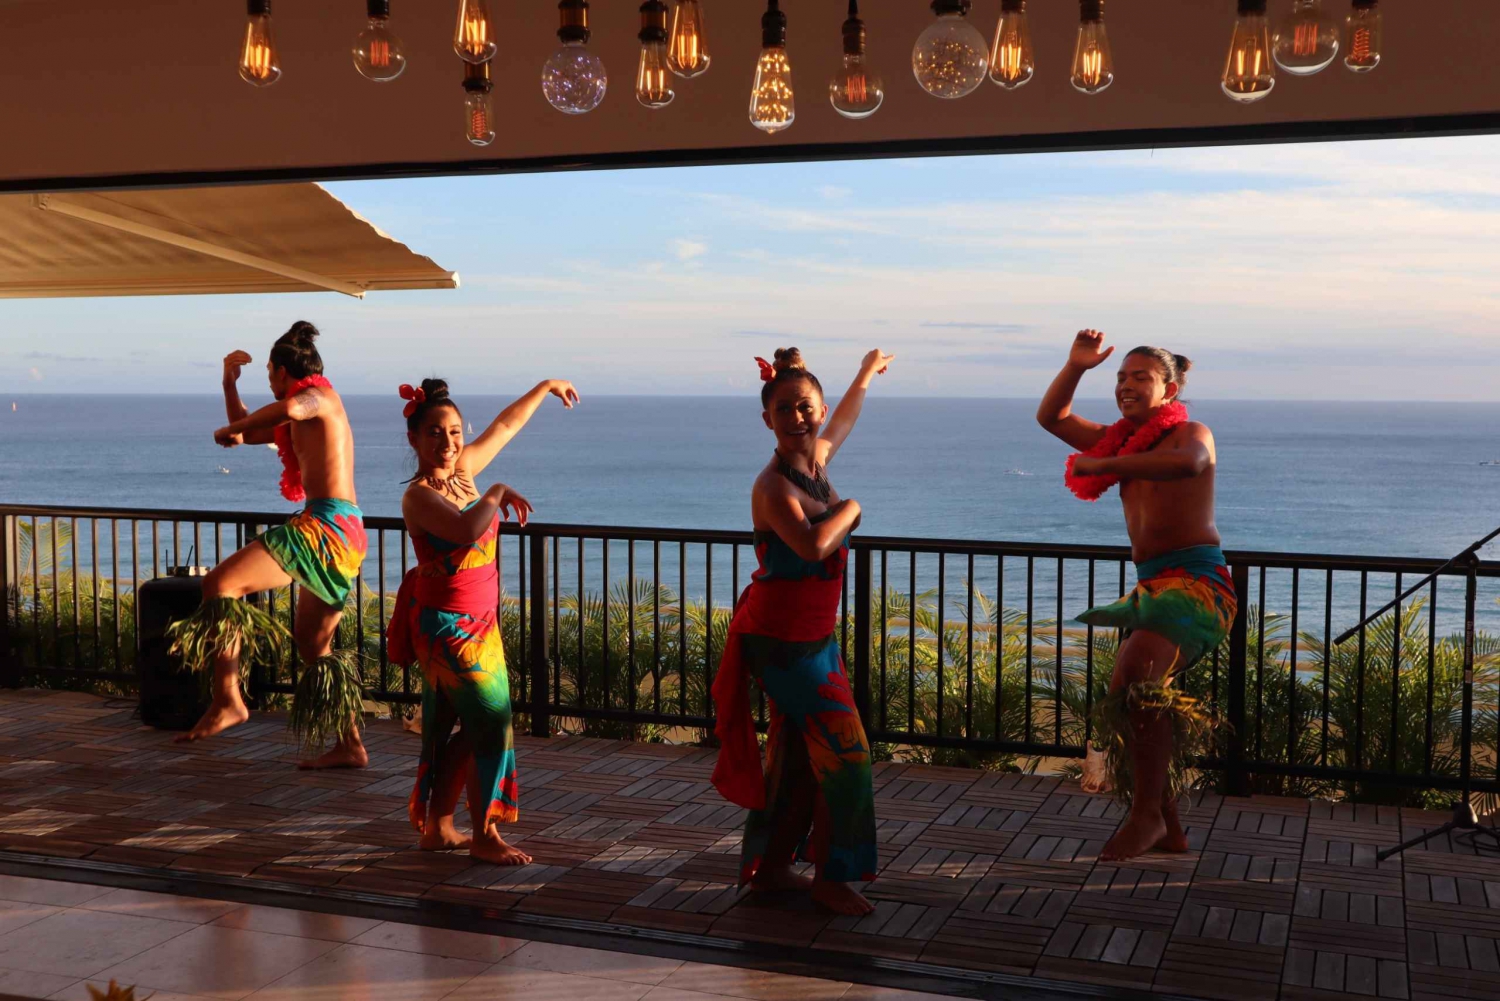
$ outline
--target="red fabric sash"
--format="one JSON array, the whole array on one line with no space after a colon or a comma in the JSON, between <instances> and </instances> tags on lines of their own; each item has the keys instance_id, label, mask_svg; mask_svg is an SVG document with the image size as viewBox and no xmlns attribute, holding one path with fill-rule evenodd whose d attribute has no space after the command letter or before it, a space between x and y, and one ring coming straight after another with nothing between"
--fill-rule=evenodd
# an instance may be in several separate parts
<instances>
[{"instance_id":1,"label":"red fabric sash","mask_svg":"<svg viewBox=\"0 0 1500 1001\"><path fill-rule=\"evenodd\" d=\"M1065 469L1065 481L1069 489L1080 499L1094 501L1119 482L1120 477L1113 475L1080 475L1074 473L1074 464L1081 456L1100 458L1138 454L1149 450L1176 427L1189 419L1185 406L1174 401L1161 407L1149 421L1139 426L1126 419L1119 420L1107 430L1103 438L1089 450L1069 456Z\"/></svg>"},{"instance_id":2,"label":"red fabric sash","mask_svg":"<svg viewBox=\"0 0 1500 1001\"><path fill-rule=\"evenodd\" d=\"M739 635L763 635L790 642L810 642L823 639L835 632L844 582L842 574L834 578L776 579L754 581L745 589L730 625L728 639L712 689L716 712L715 733L720 742L720 753L711 779L726 800L749 809L765 809L765 779L750 701L750 675L740 653Z\"/></svg>"},{"instance_id":3,"label":"red fabric sash","mask_svg":"<svg viewBox=\"0 0 1500 1001\"><path fill-rule=\"evenodd\" d=\"M387 652L390 662L399 665L412 665L417 660L412 639L417 627L416 617L421 608L431 608L476 618L495 613L498 603L498 574L496 562L489 563L450 575L419 576L420 566L407 571L398 590L387 636Z\"/></svg>"},{"instance_id":4,"label":"red fabric sash","mask_svg":"<svg viewBox=\"0 0 1500 1001\"><path fill-rule=\"evenodd\" d=\"M283 468L279 490L288 501L301 502L307 498L302 482L300 464L292 445L291 421L275 426L274 440ZM307 388L333 389L329 380L319 374L295 381L281 398L289 399Z\"/></svg>"}]
</instances>

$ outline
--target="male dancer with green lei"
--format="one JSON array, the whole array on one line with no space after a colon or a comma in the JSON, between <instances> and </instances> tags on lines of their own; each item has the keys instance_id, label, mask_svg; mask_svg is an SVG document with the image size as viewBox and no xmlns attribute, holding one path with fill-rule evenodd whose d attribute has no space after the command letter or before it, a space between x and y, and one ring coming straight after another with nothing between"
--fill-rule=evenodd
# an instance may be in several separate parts
<instances>
[{"instance_id":1,"label":"male dancer with green lei","mask_svg":"<svg viewBox=\"0 0 1500 1001\"><path fill-rule=\"evenodd\" d=\"M363 767L369 760L354 722L362 705L360 678L352 651L331 651L336 629L368 548L361 513L355 502L353 437L341 399L323 375L323 363L314 343L319 333L312 324L300 320L273 344L266 368L274 401L252 413L241 401L236 386L241 367L253 359L240 350L225 357L223 386L229 424L213 433L221 447L275 443L282 461L281 493L289 500L307 504L284 525L274 527L215 567L203 580L203 603L195 615L171 628L172 651L194 670L212 669L213 704L181 742L205 739L246 721L249 715L241 694L243 664L263 656L279 662L288 631L244 596L287 586L294 581L300 586L293 635L303 666L289 721L306 748L315 749L330 739L338 740L332 751L303 763L303 767Z\"/></svg>"},{"instance_id":2,"label":"male dancer with green lei","mask_svg":"<svg viewBox=\"0 0 1500 1001\"><path fill-rule=\"evenodd\" d=\"M1117 374L1115 398L1123 419L1108 427L1072 413L1073 396L1084 373L1100 365L1114 352L1097 330L1078 333L1065 366L1047 390L1036 415L1041 426L1079 451L1068 460L1065 478L1074 495L1091 502L1118 483L1139 582L1133 592L1111 605L1087 610L1078 620L1092 625L1125 629L1109 691L1096 716L1096 741L1103 743L1116 793L1130 804L1129 817L1100 853L1103 860L1125 860L1154 849L1181 852L1188 848L1175 805L1191 758L1196 754L1210 724L1193 700L1173 687L1173 678L1218 647L1228 633L1236 612L1236 598L1214 521L1215 444L1208 427L1190 420L1179 399L1190 364L1189 359L1155 347L1137 347L1126 355Z\"/></svg>"}]
</instances>

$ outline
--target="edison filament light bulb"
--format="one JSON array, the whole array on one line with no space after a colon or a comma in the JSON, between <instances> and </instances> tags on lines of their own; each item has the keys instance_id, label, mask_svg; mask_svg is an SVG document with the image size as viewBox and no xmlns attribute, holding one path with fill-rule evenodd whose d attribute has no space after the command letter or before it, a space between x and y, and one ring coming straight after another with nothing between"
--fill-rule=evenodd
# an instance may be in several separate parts
<instances>
[{"instance_id":1,"label":"edison filament light bulb","mask_svg":"<svg viewBox=\"0 0 1500 1001\"><path fill-rule=\"evenodd\" d=\"M400 76L406 67L406 59L400 40L389 28L391 0L367 0L367 26L356 36L353 48L353 58L356 69L363 76L375 82L389 82Z\"/></svg>"},{"instance_id":2,"label":"edison filament light bulb","mask_svg":"<svg viewBox=\"0 0 1500 1001\"><path fill-rule=\"evenodd\" d=\"M1097 94L1108 88L1114 80L1113 60L1103 16L1104 0L1080 0L1080 23L1070 80L1075 89L1086 94Z\"/></svg>"},{"instance_id":3,"label":"edison filament light bulb","mask_svg":"<svg viewBox=\"0 0 1500 1001\"><path fill-rule=\"evenodd\" d=\"M1354 0L1351 11L1346 22L1345 53L1344 64L1351 72L1362 73L1372 71L1381 61L1382 19L1377 0Z\"/></svg>"},{"instance_id":4,"label":"edison filament light bulb","mask_svg":"<svg viewBox=\"0 0 1500 1001\"><path fill-rule=\"evenodd\" d=\"M269 86L279 80L281 73L271 25L271 0L247 0L247 26L239 63L239 75L246 82L259 87Z\"/></svg>"},{"instance_id":5,"label":"edison filament light bulb","mask_svg":"<svg viewBox=\"0 0 1500 1001\"><path fill-rule=\"evenodd\" d=\"M749 119L755 127L767 133L775 133L790 127L795 118L795 103L790 64L786 51L787 17L779 8L779 0L768 0L767 10L762 17L762 50L757 62L750 100Z\"/></svg>"},{"instance_id":6,"label":"edison filament light bulb","mask_svg":"<svg viewBox=\"0 0 1500 1001\"><path fill-rule=\"evenodd\" d=\"M842 26L843 42L843 65L830 82L830 101L836 112L846 118L857 120L867 118L880 108L884 97L883 80L866 65L864 22L860 19L856 0L850 0L848 18Z\"/></svg>"},{"instance_id":7,"label":"edison filament light bulb","mask_svg":"<svg viewBox=\"0 0 1500 1001\"><path fill-rule=\"evenodd\" d=\"M1294 0L1290 16L1277 27L1272 40L1272 53L1277 66L1284 71L1295 76L1307 76L1320 72L1333 62L1340 49L1340 27L1335 19L1327 15L1323 7L1323 0Z\"/></svg>"},{"instance_id":8,"label":"edison filament light bulb","mask_svg":"<svg viewBox=\"0 0 1500 1001\"><path fill-rule=\"evenodd\" d=\"M955 99L970 94L983 83L989 68L989 48L982 34L967 19L971 0L933 0L930 7L937 15L937 20L921 33L913 49L912 66L917 82L928 93L938 98Z\"/></svg>"},{"instance_id":9,"label":"edison filament light bulb","mask_svg":"<svg viewBox=\"0 0 1500 1001\"><path fill-rule=\"evenodd\" d=\"M468 63L477 65L489 61L495 54L498 47L485 0L460 0L457 23L455 29L454 48L459 57Z\"/></svg>"},{"instance_id":10,"label":"edison filament light bulb","mask_svg":"<svg viewBox=\"0 0 1500 1001\"><path fill-rule=\"evenodd\" d=\"M643 106L654 109L664 107L674 99L675 93L672 86L667 53L666 6L663 0L647 0L640 7L642 26L638 36L641 46L635 90L637 99Z\"/></svg>"},{"instance_id":11,"label":"edison filament light bulb","mask_svg":"<svg viewBox=\"0 0 1500 1001\"><path fill-rule=\"evenodd\" d=\"M1222 79L1222 88L1225 94L1236 102L1246 104L1258 101L1269 95L1275 85L1275 80L1268 21L1266 16L1267 0L1237 0L1238 12Z\"/></svg>"},{"instance_id":12,"label":"edison filament light bulb","mask_svg":"<svg viewBox=\"0 0 1500 1001\"><path fill-rule=\"evenodd\" d=\"M488 63L467 65L464 82L465 98L465 134L469 142L477 146L487 146L494 140L492 90Z\"/></svg>"},{"instance_id":13,"label":"edison filament light bulb","mask_svg":"<svg viewBox=\"0 0 1500 1001\"><path fill-rule=\"evenodd\" d=\"M1019 88L1031 80L1035 70L1035 57L1025 0L1002 0L1001 13L990 52L990 80L1008 91Z\"/></svg>"},{"instance_id":14,"label":"edison filament light bulb","mask_svg":"<svg viewBox=\"0 0 1500 1001\"><path fill-rule=\"evenodd\" d=\"M668 46L668 65L672 72L682 78L698 77L710 67L710 57L706 41L704 16L700 0L679 0L675 9Z\"/></svg>"}]
</instances>

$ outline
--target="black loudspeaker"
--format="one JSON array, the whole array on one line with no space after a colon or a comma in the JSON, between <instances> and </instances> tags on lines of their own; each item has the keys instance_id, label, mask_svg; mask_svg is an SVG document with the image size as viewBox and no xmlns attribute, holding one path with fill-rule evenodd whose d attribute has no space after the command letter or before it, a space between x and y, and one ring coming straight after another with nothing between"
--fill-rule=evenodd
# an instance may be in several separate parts
<instances>
[{"instance_id":1,"label":"black loudspeaker","mask_svg":"<svg viewBox=\"0 0 1500 1001\"><path fill-rule=\"evenodd\" d=\"M140 585L137 596L139 618L137 662L140 718L149 726L171 730L188 730L195 724L209 704L208 680L191 671L184 670L179 659L168 654L167 626L191 615L201 604L202 581L200 576L175 575L151 580Z\"/></svg>"}]
</instances>

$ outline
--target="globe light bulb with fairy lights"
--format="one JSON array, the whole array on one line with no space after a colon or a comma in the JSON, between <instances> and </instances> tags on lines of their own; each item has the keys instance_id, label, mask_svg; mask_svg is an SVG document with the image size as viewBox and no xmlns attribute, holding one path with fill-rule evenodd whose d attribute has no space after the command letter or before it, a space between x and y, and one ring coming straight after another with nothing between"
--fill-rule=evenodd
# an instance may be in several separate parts
<instances>
[{"instance_id":1,"label":"globe light bulb with fairy lights","mask_svg":"<svg viewBox=\"0 0 1500 1001\"><path fill-rule=\"evenodd\" d=\"M938 18L919 35L912 53L912 69L918 84L930 95L946 99L955 99L970 94L982 84L989 69L989 47L981 33L966 19L971 6L970 0L932 0L931 7Z\"/></svg>"},{"instance_id":2,"label":"globe light bulb with fairy lights","mask_svg":"<svg viewBox=\"0 0 1500 1001\"><path fill-rule=\"evenodd\" d=\"M786 51L787 23L786 14L779 9L779 0L768 0L768 7L762 18L762 50L757 61L750 99L749 119L756 128L770 134L789 128L795 119L795 104L791 67Z\"/></svg>"},{"instance_id":3,"label":"globe light bulb with fairy lights","mask_svg":"<svg viewBox=\"0 0 1500 1001\"><path fill-rule=\"evenodd\" d=\"M1275 67L1271 52L1270 32L1266 14L1268 0L1237 0L1237 14L1221 84L1222 90L1230 99L1243 104L1254 103L1267 97L1275 87Z\"/></svg>"},{"instance_id":4,"label":"globe light bulb with fairy lights","mask_svg":"<svg viewBox=\"0 0 1500 1001\"><path fill-rule=\"evenodd\" d=\"M279 65L279 57L275 44L271 20L271 0L247 0L247 23L239 63L239 75L246 82L258 87L270 86L279 80L282 72Z\"/></svg>"},{"instance_id":5,"label":"globe light bulb with fairy lights","mask_svg":"<svg viewBox=\"0 0 1500 1001\"><path fill-rule=\"evenodd\" d=\"M544 97L555 109L566 114L584 114L596 108L604 99L607 88L607 74L602 60L586 47L590 37L588 22L588 0L560 0L559 7L561 25L557 33L561 45L545 63L542 70L541 83Z\"/></svg>"},{"instance_id":6,"label":"globe light bulb with fairy lights","mask_svg":"<svg viewBox=\"0 0 1500 1001\"><path fill-rule=\"evenodd\" d=\"M711 61L707 45L704 16L700 0L679 0L674 13L668 45L668 65L672 72L681 78L695 78L708 70Z\"/></svg>"},{"instance_id":7,"label":"globe light bulb with fairy lights","mask_svg":"<svg viewBox=\"0 0 1500 1001\"><path fill-rule=\"evenodd\" d=\"M865 46L865 25L859 14L857 0L850 0L847 18L842 27L843 41L843 65L829 83L830 102L837 113L843 117L855 120L867 118L878 110L884 99L883 80L866 65Z\"/></svg>"},{"instance_id":8,"label":"globe light bulb with fairy lights","mask_svg":"<svg viewBox=\"0 0 1500 1001\"><path fill-rule=\"evenodd\" d=\"M366 78L376 82L390 82L404 73L407 61L400 40L389 27L391 0L367 0L367 25L356 37L353 48L353 60L357 71Z\"/></svg>"},{"instance_id":9,"label":"globe light bulb with fairy lights","mask_svg":"<svg viewBox=\"0 0 1500 1001\"><path fill-rule=\"evenodd\" d=\"M991 47L989 77L996 84L1007 90L1017 89L1030 81L1035 73L1035 56L1026 6L1028 0L1002 0L1000 17Z\"/></svg>"},{"instance_id":10,"label":"globe light bulb with fairy lights","mask_svg":"<svg viewBox=\"0 0 1500 1001\"><path fill-rule=\"evenodd\" d=\"M1320 72L1332 63L1340 50L1340 26L1336 19L1326 13L1322 0L1294 0L1290 15L1276 27L1272 41L1272 54L1277 67L1293 76L1307 76Z\"/></svg>"}]
</instances>

